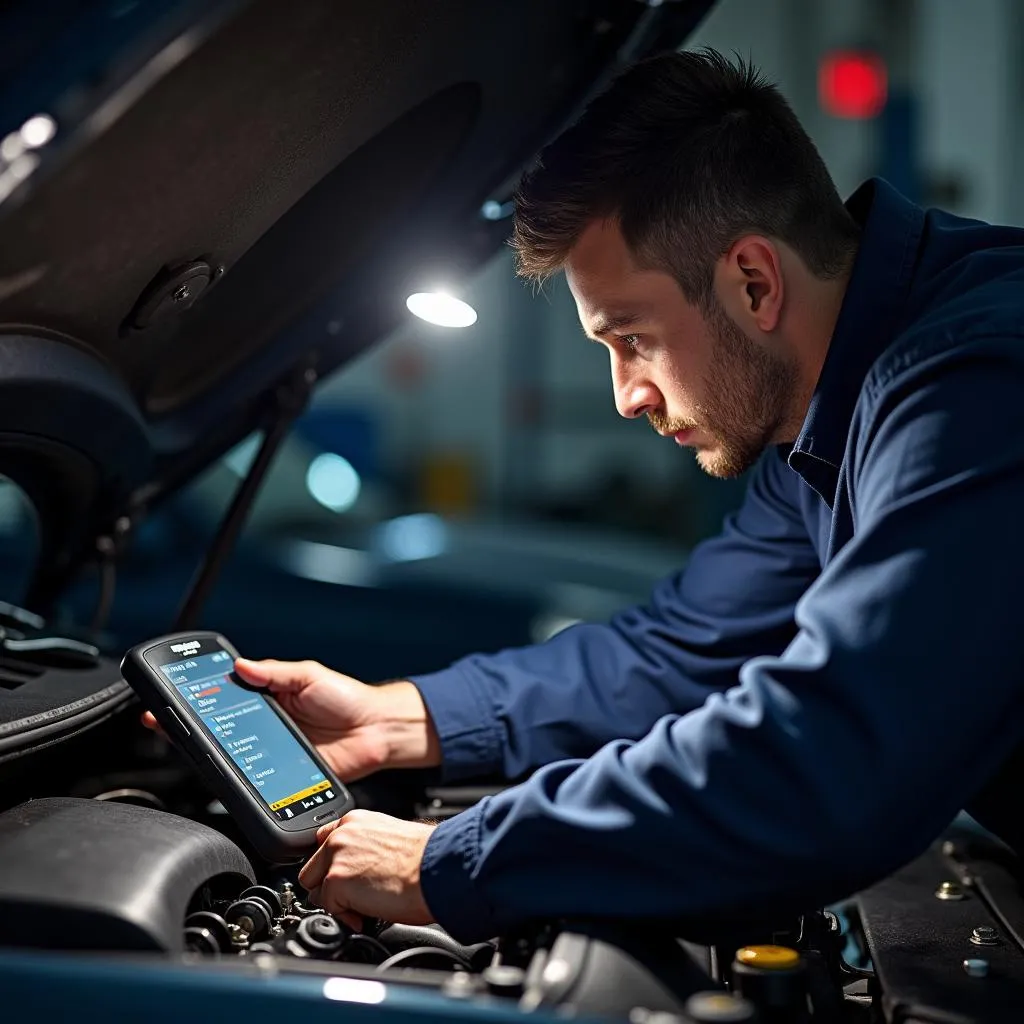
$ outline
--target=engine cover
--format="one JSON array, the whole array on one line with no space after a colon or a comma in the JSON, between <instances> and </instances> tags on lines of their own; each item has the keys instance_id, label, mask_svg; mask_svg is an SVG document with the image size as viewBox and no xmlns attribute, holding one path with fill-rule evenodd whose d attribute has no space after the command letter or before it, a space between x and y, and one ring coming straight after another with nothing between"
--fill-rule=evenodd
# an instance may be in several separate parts
<instances>
[{"instance_id":1,"label":"engine cover","mask_svg":"<svg viewBox=\"0 0 1024 1024\"><path fill-rule=\"evenodd\" d=\"M24 803L0 815L0 945L70 950L143 950L176 952L184 950L182 923L196 896L205 887L250 885L254 879L251 866L239 847L211 828L174 815L139 806L68 798L49 798Z\"/></svg>"}]
</instances>

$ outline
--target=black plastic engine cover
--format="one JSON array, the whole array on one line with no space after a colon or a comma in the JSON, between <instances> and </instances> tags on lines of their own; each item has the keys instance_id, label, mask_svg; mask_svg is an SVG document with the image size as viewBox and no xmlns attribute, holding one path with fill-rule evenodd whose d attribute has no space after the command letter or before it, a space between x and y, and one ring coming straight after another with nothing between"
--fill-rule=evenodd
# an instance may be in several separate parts
<instances>
[{"instance_id":1,"label":"black plastic engine cover","mask_svg":"<svg viewBox=\"0 0 1024 1024\"><path fill-rule=\"evenodd\" d=\"M1023 903L1019 889L992 910L981 888L955 861L946 857L939 843L923 856L857 897L861 922L881 991L884 1019L894 1024L941 1021L945 1024L991 1024L1024 1020L1024 953L1005 924L1006 914L1024 920ZM989 969L986 977L970 977L963 967L965 959L985 960ZM971 941L975 927L994 929L995 944L979 946ZM960 899L938 899L936 894L943 881L961 886ZM977 862L972 871L982 872Z\"/></svg>"},{"instance_id":2,"label":"black plastic engine cover","mask_svg":"<svg viewBox=\"0 0 1024 1024\"><path fill-rule=\"evenodd\" d=\"M141 806L67 798L53 798L27 802L0 815L0 946L77 950L141 950L178 952L183 950L183 921L197 893L205 886L232 886L236 890L255 881L251 866L239 848L220 833L190 820Z\"/></svg>"}]
</instances>

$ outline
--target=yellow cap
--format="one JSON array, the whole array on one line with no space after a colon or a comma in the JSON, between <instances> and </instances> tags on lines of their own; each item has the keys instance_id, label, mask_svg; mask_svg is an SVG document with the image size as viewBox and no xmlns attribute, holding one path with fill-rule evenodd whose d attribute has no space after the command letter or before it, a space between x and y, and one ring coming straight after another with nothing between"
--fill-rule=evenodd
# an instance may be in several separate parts
<instances>
[{"instance_id":1,"label":"yellow cap","mask_svg":"<svg viewBox=\"0 0 1024 1024\"><path fill-rule=\"evenodd\" d=\"M773 945L757 945L740 948L736 953L736 960L746 966L769 970L785 970L797 967L801 959L797 951L788 947Z\"/></svg>"}]
</instances>

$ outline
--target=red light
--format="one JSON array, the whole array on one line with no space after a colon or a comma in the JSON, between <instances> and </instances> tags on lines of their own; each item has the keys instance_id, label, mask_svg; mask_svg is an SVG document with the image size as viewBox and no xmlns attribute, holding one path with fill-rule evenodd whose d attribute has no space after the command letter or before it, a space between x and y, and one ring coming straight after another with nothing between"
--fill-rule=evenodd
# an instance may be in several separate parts
<instances>
[{"instance_id":1,"label":"red light","mask_svg":"<svg viewBox=\"0 0 1024 1024\"><path fill-rule=\"evenodd\" d=\"M885 106L887 95L887 73L885 64L877 54L854 51L834 51L821 58L818 75L819 101L823 109L832 116L851 119L868 119L877 116Z\"/></svg>"}]
</instances>

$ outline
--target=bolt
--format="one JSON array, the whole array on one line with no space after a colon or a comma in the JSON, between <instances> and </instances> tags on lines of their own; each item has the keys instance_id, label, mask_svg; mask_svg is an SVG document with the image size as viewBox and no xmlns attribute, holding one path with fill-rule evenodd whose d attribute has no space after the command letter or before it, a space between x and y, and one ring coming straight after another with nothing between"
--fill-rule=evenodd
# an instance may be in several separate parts
<instances>
[{"instance_id":1,"label":"bolt","mask_svg":"<svg viewBox=\"0 0 1024 1024\"><path fill-rule=\"evenodd\" d=\"M483 970L480 977L489 990L491 994L517 997L522 994L525 982L526 972L521 968L512 965L502 964L493 964Z\"/></svg>"},{"instance_id":2,"label":"bolt","mask_svg":"<svg viewBox=\"0 0 1024 1024\"><path fill-rule=\"evenodd\" d=\"M965 899L965 895L962 889L958 884L948 881L944 881L939 886L935 892L936 898L946 901L957 901Z\"/></svg>"},{"instance_id":3,"label":"bolt","mask_svg":"<svg viewBox=\"0 0 1024 1024\"><path fill-rule=\"evenodd\" d=\"M445 980L442 989L445 995L455 998L468 998L476 994L477 986L475 978L470 974L463 972L453 973L453 974Z\"/></svg>"},{"instance_id":4,"label":"bolt","mask_svg":"<svg viewBox=\"0 0 1024 1024\"><path fill-rule=\"evenodd\" d=\"M290 914L295 902L294 888L291 882L285 882L281 890L281 896L282 908L286 916Z\"/></svg>"},{"instance_id":5,"label":"bolt","mask_svg":"<svg viewBox=\"0 0 1024 1024\"><path fill-rule=\"evenodd\" d=\"M232 944L238 946L244 946L248 944L250 934L238 925L231 923L228 927Z\"/></svg>"},{"instance_id":6,"label":"bolt","mask_svg":"<svg viewBox=\"0 0 1024 1024\"><path fill-rule=\"evenodd\" d=\"M976 978L983 978L987 976L989 971L989 962L984 959L971 958L964 960L962 965L965 972L969 977Z\"/></svg>"},{"instance_id":7,"label":"bolt","mask_svg":"<svg viewBox=\"0 0 1024 1024\"><path fill-rule=\"evenodd\" d=\"M997 931L994 927L988 926L978 926L973 929L972 935L970 941L976 945L995 945L999 943L999 936Z\"/></svg>"},{"instance_id":8,"label":"bolt","mask_svg":"<svg viewBox=\"0 0 1024 1024\"><path fill-rule=\"evenodd\" d=\"M188 284L182 284L172 293L172 300L177 303L185 301L191 297L191 292Z\"/></svg>"}]
</instances>

